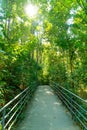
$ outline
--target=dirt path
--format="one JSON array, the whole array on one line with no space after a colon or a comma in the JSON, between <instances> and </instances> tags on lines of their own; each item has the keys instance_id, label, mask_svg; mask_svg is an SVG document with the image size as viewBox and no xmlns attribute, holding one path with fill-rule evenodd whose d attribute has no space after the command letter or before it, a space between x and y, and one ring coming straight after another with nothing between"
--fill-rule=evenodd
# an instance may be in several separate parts
<instances>
[{"instance_id":1,"label":"dirt path","mask_svg":"<svg viewBox=\"0 0 87 130\"><path fill-rule=\"evenodd\" d=\"M48 86L44 85L46 86L39 86L37 90L33 101L31 105L27 107L27 111L25 113L24 118L20 123L18 127L18 128L15 129L17 130L80 130L80 129L75 123L72 119L70 114L67 110L62 104L60 100L59 100L57 96L54 95L52 89Z\"/></svg>"}]
</instances>

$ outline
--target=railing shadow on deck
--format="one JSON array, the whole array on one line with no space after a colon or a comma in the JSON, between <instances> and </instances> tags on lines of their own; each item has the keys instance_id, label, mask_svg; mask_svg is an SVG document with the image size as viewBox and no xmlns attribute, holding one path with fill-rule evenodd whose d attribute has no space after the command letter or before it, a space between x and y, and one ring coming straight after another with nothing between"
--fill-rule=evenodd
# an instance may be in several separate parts
<instances>
[{"instance_id":1,"label":"railing shadow on deck","mask_svg":"<svg viewBox=\"0 0 87 130\"><path fill-rule=\"evenodd\" d=\"M29 87L24 90L13 99L9 102L3 107L0 109L0 130L11 130L12 127L17 120L21 113L25 107L29 100L30 99L31 99L33 92L34 94L35 89L36 88L32 87L32 85L37 86L37 83L35 82L33 82Z\"/></svg>"},{"instance_id":2,"label":"railing shadow on deck","mask_svg":"<svg viewBox=\"0 0 87 130\"><path fill-rule=\"evenodd\" d=\"M68 109L72 115L73 119L78 123L79 123L80 127L81 125L82 130L87 130L87 101L78 96L70 91L59 85L59 84L52 81L51 80L50 85L54 91L57 96L58 96Z\"/></svg>"}]
</instances>

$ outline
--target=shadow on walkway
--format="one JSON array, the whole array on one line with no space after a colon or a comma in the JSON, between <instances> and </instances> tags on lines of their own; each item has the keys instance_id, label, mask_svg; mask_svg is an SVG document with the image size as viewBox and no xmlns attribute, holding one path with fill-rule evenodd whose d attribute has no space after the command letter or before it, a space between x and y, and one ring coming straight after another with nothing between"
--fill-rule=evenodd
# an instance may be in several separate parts
<instances>
[{"instance_id":1,"label":"shadow on walkway","mask_svg":"<svg viewBox=\"0 0 87 130\"><path fill-rule=\"evenodd\" d=\"M16 129L17 130L80 130L80 129L75 123L72 119L71 115L70 114L67 110L62 104L61 102L56 95L55 96L51 88L50 87L45 85L46 86L39 86L35 94L35 96L33 102L28 106L24 116L24 118L20 123Z\"/></svg>"}]
</instances>

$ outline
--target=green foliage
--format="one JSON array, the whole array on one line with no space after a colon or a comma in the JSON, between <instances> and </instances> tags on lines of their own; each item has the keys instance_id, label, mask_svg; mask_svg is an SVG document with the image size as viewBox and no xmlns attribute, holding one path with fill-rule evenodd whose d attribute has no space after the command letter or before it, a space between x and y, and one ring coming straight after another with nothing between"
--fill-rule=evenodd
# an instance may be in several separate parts
<instances>
[{"instance_id":1,"label":"green foliage","mask_svg":"<svg viewBox=\"0 0 87 130\"><path fill-rule=\"evenodd\" d=\"M86 3L79 0L77 1L71 1L69 0L65 1L59 0L58 2L52 1L48 3L50 3L50 7L49 11L45 12L48 14L44 21L44 31L45 37L49 42L51 45L48 50L49 50L46 55L48 56L48 71L50 76L49 77L50 79L55 81L71 90L71 91L75 92L79 95L79 91L83 89L84 90L86 90L87 86L87 72L86 70L87 66L86 61L87 63L87 53L86 55L87 47L87 36L86 38L87 30L87 24ZM84 96L86 95L82 96L82 94L79 96L86 97Z\"/></svg>"},{"instance_id":2,"label":"green foliage","mask_svg":"<svg viewBox=\"0 0 87 130\"><path fill-rule=\"evenodd\" d=\"M37 55L35 58L35 52L38 47L38 41L39 41L37 36L35 36L36 26L37 26L37 22L33 20L30 20L26 15L24 11L24 7L27 1L27 0L20 1L22 0L16 1L18 0L13 1L7 0L9 1L3 0L0 6L0 10L2 10L2 18L0 22L0 31L1 29L0 36L0 100L2 100L0 103L0 107L2 106L20 92L27 87L30 86L31 83L38 80L38 75L37 75L40 69L39 70L39 65L37 62ZM34 23L34 27L32 26Z\"/></svg>"},{"instance_id":3,"label":"green foliage","mask_svg":"<svg viewBox=\"0 0 87 130\"><path fill-rule=\"evenodd\" d=\"M0 123L0 130L2 130L2 125Z\"/></svg>"},{"instance_id":4,"label":"green foliage","mask_svg":"<svg viewBox=\"0 0 87 130\"><path fill-rule=\"evenodd\" d=\"M25 13L24 8L28 1L26 0L13 0L15 1L7 0L3 0L0 6L1 15L0 18L0 100L2 100L0 106L5 103L12 99L15 95L28 86L34 81L38 80L44 84L49 84L49 80L53 80L57 82L71 90L80 94L81 89L86 91L87 85L87 70L86 72L87 64L87 10L87 5L85 1L83 2L79 0L75 0L71 1L71 0L48 1L40 0L32 2L37 5L39 8L37 17L34 19L28 17Z\"/></svg>"}]
</instances>

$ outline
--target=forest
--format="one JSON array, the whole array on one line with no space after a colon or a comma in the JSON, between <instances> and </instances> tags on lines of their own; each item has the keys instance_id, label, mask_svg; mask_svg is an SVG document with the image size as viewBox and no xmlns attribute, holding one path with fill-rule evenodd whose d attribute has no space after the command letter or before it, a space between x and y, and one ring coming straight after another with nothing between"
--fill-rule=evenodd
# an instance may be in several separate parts
<instances>
[{"instance_id":1,"label":"forest","mask_svg":"<svg viewBox=\"0 0 87 130\"><path fill-rule=\"evenodd\" d=\"M4 105L19 93L31 84L36 81L40 84L50 84L51 80L57 83L75 93L84 99L87 99L87 0L0 0L0 107L4 106Z\"/></svg>"}]
</instances>

